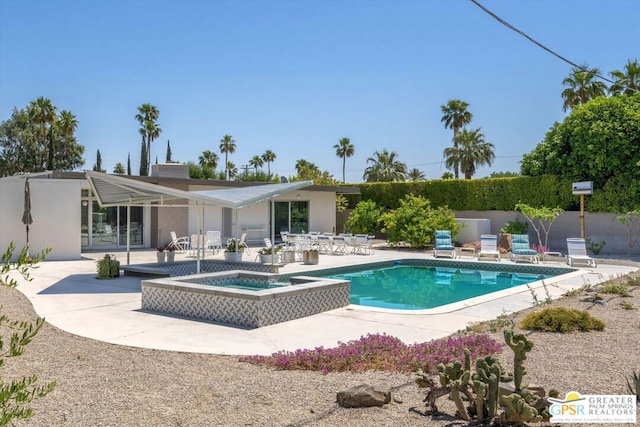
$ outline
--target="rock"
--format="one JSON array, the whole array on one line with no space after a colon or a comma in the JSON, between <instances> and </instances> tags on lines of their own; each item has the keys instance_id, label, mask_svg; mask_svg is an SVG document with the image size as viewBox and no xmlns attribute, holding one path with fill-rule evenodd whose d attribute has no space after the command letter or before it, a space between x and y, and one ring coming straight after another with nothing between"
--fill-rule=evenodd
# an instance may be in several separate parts
<instances>
[{"instance_id":1,"label":"rock","mask_svg":"<svg viewBox=\"0 0 640 427\"><path fill-rule=\"evenodd\" d=\"M516 392L514 386L510 383L502 383L499 387L499 395L500 397L508 395ZM542 398L546 398L546 393L544 387L530 384L525 388Z\"/></svg>"},{"instance_id":2,"label":"rock","mask_svg":"<svg viewBox=\"0 0 640 427\"><path fill-rule=\"evenodd\" d=\"M395 403L402 404L403 402L402 396L396 393L394 393L393 396L393 400Z\"/></svg>"},{"instance_id":3,"label":"rock","mask_svg":"<svg viewBox=\"0 0 640 427\"><path fill-rule=\"evenodd\" d=\"M362 384L337 393L337 403L342 407L347 408L381 406L391 401L391 392L389 391L376 390L373 386L366 384Z\"/></svg>"}]
</instances>

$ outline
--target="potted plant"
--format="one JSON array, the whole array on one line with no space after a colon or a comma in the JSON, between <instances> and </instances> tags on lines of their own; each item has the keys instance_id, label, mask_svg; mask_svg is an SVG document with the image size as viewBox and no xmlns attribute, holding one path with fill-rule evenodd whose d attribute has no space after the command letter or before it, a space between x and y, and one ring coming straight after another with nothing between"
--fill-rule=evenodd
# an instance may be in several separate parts
<instances>
[{"instance_id":1,"label":"potted plant","mask_svg":"<svg viewBox=\"0 0 640 427\"><path fill-rule=\"evenodd\" d=\"M230 261L237 262L242 261L242 258L244 250L244 246L239 245L239 240L235 238L227 240L227 247L224 253L225 260Z\"/></svg>"},{"instance_id":2,"label":"potted plant","mask_svg":"<svg viewBox=\"0 0 640 427\"><path fill-rule=\"evenodd\" d=\"M157 250L157 262L160 263L164 263L165 261L165 248L163 247L158 247Z\"/></svg>"},{"instance_id":3,"label":"potted plant","mask_svg":"<svg viewBox=\"0 0 640 427\"><path fill-rule=\"evenodd\" d=\"M97 279L108 279L112 278L119 277L120 273L120 263L113 254L106 254L103 258L96 261L97 267Z\"/></svg>"},{"instance_id":4,"label":"potted plant","mask_svg":"<svg viewBox=\"0 0 640 427\"><path fill-rule=\"evenodd\" d=\"M175 253L173 245L169 244L170 245L167 245L165 249L166 253L166 261L169 262L174 262L175 260Z\"/></svg>"},{"instance_id":5,"label":"potted plant","mask_svg":"<svg viewBox=\"0 0 640 427\"><path fill-rule=\"evenodd\" d=\"M280 245L276 245L269 248L263 248L258 251L260 258L261 263L266 264L279 264L282 262L281 258L281 254L280 252L282 248Z\"/></svg>"}]
</instances>

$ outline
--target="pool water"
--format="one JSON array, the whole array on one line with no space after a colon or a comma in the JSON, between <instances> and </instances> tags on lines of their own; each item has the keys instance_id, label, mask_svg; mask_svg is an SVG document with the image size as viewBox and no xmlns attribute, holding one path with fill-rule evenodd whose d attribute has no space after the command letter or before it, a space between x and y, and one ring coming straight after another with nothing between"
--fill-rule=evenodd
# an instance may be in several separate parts
<instances>
[{"instance_id":1,"label":"pool water","mask_svg":"<svg viewBox=\"0 0 640 427\"><path fill-rule=\"evenodd\" d=\"M553 275L532 274L452 268L416 266L393 266L393 267L327 276L326 277L351 281L351 304L392 309L417 310L432 308L456 302L555 276Z\"/></svg>"}]
</instances>

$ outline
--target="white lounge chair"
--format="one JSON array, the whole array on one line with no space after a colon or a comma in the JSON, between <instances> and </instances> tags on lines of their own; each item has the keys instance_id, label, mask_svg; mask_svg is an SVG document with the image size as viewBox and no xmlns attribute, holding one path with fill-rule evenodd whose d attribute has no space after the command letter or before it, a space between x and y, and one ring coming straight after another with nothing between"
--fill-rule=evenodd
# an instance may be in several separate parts
<instances>
[{"instance_id":1,"label":"white lounge chair","mask_svg":"<svg viewBox=\"0 0 640 427\"><path fill-rule=\"evenodd\" d=\"M451 232L448 230L435 230L435 236L434 257L443 256L449 256L454 259L457 257L455 248L452 243Z\"/></svg>"},{"instance_id":2,"label":"white lounge chair","mask_svg":"<svg viewBox=\"0 0 640 427\"><path fill-rule=\"evenodd\" d=\"M497 248L497 235L492 235L487 234L485 235L481 235L481 246L480 250L477 255L477 261L483 256L495 257L498 262L501 261L501 255Z\"/></svg>"},{"instance_id":3,"label":"white lounge chair","mask_svg":"<svg viewBox=\"0 0 640 427\"><path fill-rule=\"evenodd\" d=\"M511 261L516 262L520 259L528 260L534 263L538 263L539 261L538 255L536 251L530 248L529 237L525 234L513 234L511 237L511 242L512 250L510 256Z\"/></svg>"},{"instance_id":4,"label":"white lounge chair","mask_svg":"<svg viewBox=\"0 0 640 427\"><path fill-rule=\"evenodd\" d=\"M217 254L221 247L222 246L221 241L221 235L220 231L206 231L206 248L211 250L213 254Z\"/></svg>"},{"instance_id":5,"label":"white lounge chair","mask_svg":"<svg viewBox=\"0 0 640 427\"><path fill-rule=\"evenodd\" d=\"M173 248L176 252L185 253L189 248L190 241L189 237L185 236L178 238L176 232L172 231L170 233L172 240L168 245Z\"/></svg>"},{"instance_id":6,"label":"white lounge chair","mask_svg":"<svg viewBox=\"0 0 640 427\"><path fill-rule=\"evenodd\" d=\"M577 261L580 262L586 262L588 266L595 268L598 266L596 260L587 255L585 239L579 238L567 238L567 247L568 251L567 260L569 266L573 266L573 263Z\"/></svg>"}]
</instances>

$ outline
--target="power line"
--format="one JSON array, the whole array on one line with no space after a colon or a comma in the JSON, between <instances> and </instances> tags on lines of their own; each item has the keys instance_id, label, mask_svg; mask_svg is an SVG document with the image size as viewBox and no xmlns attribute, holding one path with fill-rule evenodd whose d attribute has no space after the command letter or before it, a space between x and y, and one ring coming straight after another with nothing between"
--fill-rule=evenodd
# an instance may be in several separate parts
<instances>
[{"instance_id":1,"label":"power line","mask_svg":"<svg viewBox=\"0 0 640 427\"><path fill-rule=\"evenodd\" d=\"M492 12L481 4L476 0L469 0L485 12L502 24L513 31L519 34L527 39L531 42L565 62L571 65L577 69L584 71L589 71L586 67L578 65L572 61L557 53L531 37L522 31L515 27ZM598 74L596 74L596 78L597 77L609 83L613 84L615 82L609 79Z\"/></svg>"}]
</instances>

